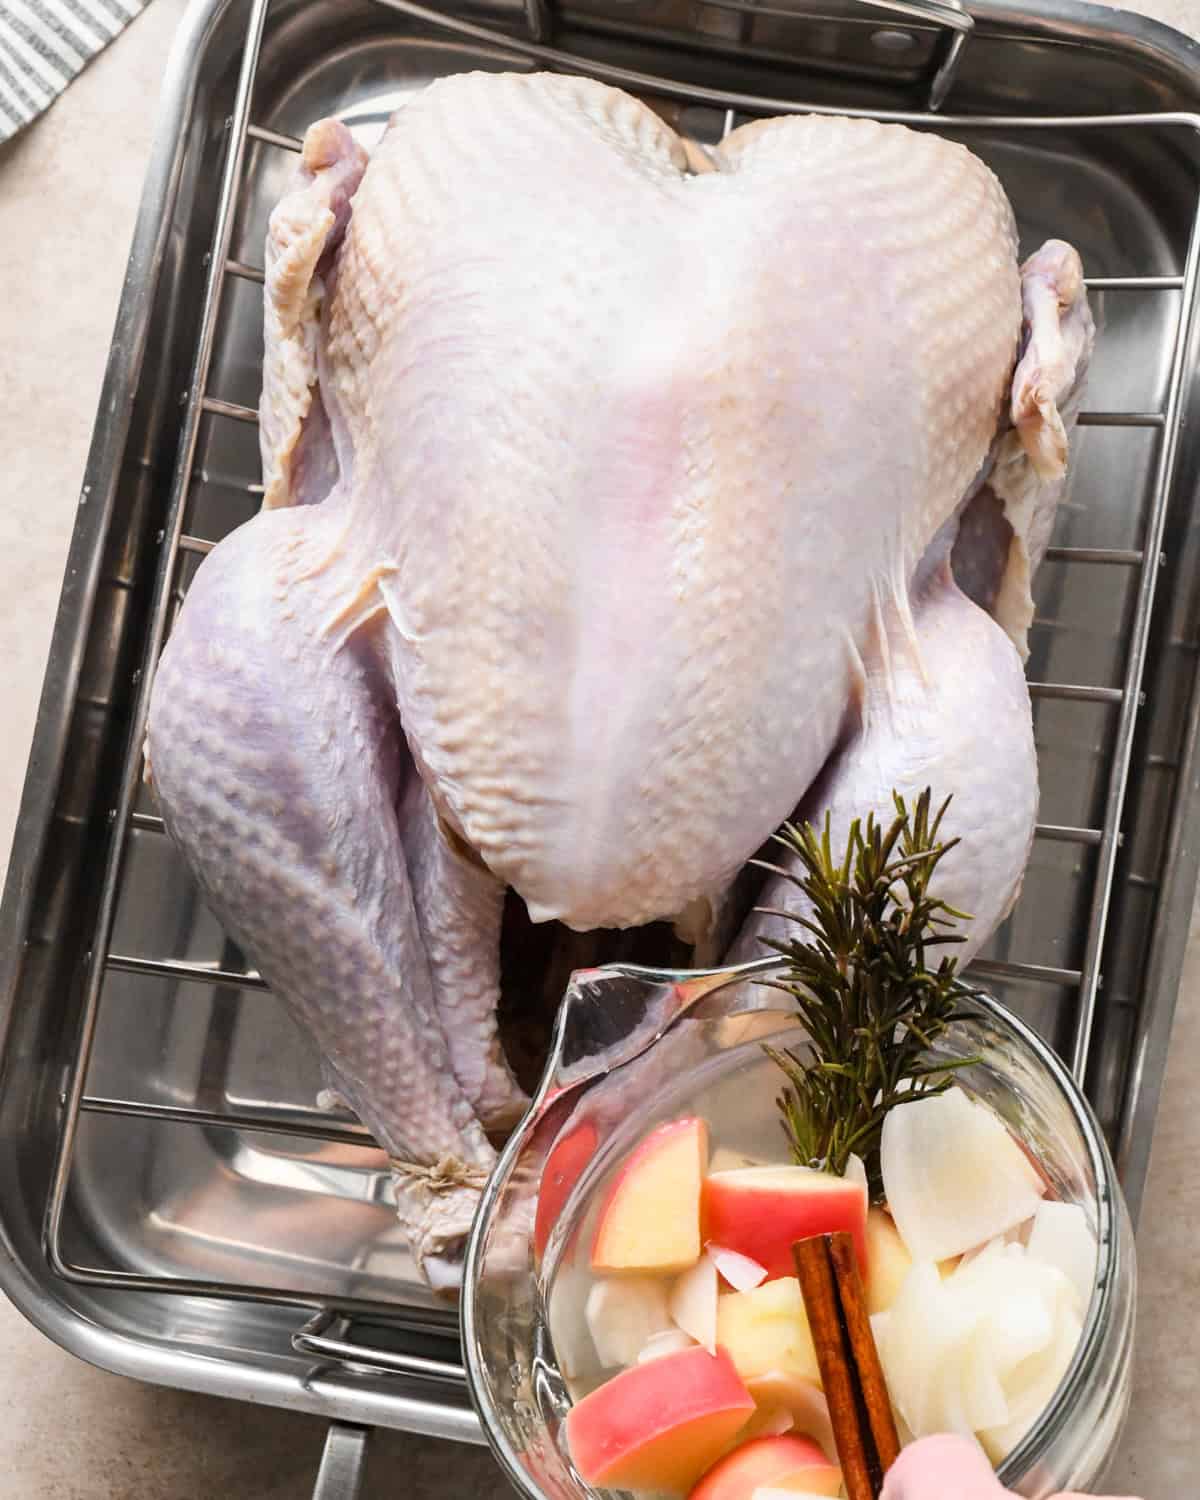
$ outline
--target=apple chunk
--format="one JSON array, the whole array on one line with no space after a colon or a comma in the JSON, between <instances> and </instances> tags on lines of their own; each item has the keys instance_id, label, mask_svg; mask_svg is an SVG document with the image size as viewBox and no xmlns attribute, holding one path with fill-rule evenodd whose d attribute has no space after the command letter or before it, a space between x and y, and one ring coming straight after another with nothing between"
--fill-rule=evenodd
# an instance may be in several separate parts
<instances>
[{"instance_id":1,"label":"apple chunk","mask_svg":"<svg viewBox=\"0 0 1200 1500\"><path fill-rule=\"evenodd\" d=\"M867 1267L866 1240L867 1191L864 1183L799 1166L783 1165L735 1169L709 1174L703 1187L703 1223L705 1240L748 1257L765 1267L769 1278L793 1276L792 1242L818 1234L849 1231L854 1237L864 1275Z\"/></svg>"},{"instance_id":2,"label":"apple chunk","mask_svg":"<svg viewBox=\"0 0 1200 1500\"><path fill-rule=\"evenodd\" d=\"M709 1167L711 1172L715 1172L754 1166L768 1165L763 1160L724 1145L715 1148Z\"/></svg>"},{"instance_id":3,"label":"apple chunk","mask_svg":"<svg viewBox=\"0 0 1200 1500\"><path fill-rule=\"evenodd\" d=\"M684 1492L711 1465L753 1413L754 1403L727 1354L720 1350L715 1356L697 1346L627 1369L586 1396L568 1411L565 1426L571 1457L581 1477L590 1485L621 1489Z\"/></svg>"},{"instance_id":4,"label":"apple chunk","mask_svg":"<svg viewBox=\"0 0 1200 1500\"><path fill-rule=\"evenodd\" d=\"M756 1490L768 1488L795 1493L825 1496L837 1495L841 1481L841 1472L812 1439L788 1434L754 1439L741 1445L716 1463L691 1491L689 1500L751 1500Z\"/></svg>"},{"instance_id":5,"label":"apple chunk","mask_svg":"<svg viewBox=\"0 0 1200 1500\"><path fill-rule=\"evenodd\" d=\"M872 1208L867 1215L866 1234L868 1269L866 1287L869 1313L873 1314L887 1310L896 1299L912 1265L912 1259L891 1218L883 1210Z\"/></svg>"},{"instance_id":6,"label":"apple chunk","mask_svg":"<svg viewBox=\"0 0 1200 1500\"><path fill-rule=\"evenodd\" d=\"M619 1169L601 1209L591 1253L592 1268L599 1271L680 1272L695 1264L700 1255L700 1192L708 1154L707 1124L695 1116L669 1122L652 1131L636 1148Z\"/></svg>"},{"instance_id":7,"label":"apple chunk","mask_svg":"<svg viewBox=\"0 0 1200 1500\"><path fill-rule=\"evenodd\" d=\"M836 1456L836 1446L827 1401L817 1381L792 1372L773 1370L746 1380L747 1387L756 1403L757 1412L747 1428L752 1432L761 1421L768 1421L774 1413L783 1412L789 1417L795 1433L813 1438L831 1459Z\"/></svg>"},{"instance_id":8,"label":"apple chunk","mask_svg":"<svg viewBox=\"0 0 1200 1500\"><path fill-rule=\"evenodd\" d=\"M535 1253L540 1262L551 1232L573 1188L596 1149L599 1139L595 1124L585 1120L555 1142L548 1156L539 1187L535 1213L534 1238Z\"/></svg>"},{"instance_id":9,"label":"apple chunk","mask_svg":"<svg viewBox=\"0 0 1200 1500\"><path fill-rule=\"evenodd\" d=\"M717 1345L728 1351L740 1375L747 1380L775 1371L785 1371L817 1381L818 1365L798 1279L791 1277L767 1282L747 1292L728 1294L719 1298L717 1316Z\"/></svg>"}]
</instances>

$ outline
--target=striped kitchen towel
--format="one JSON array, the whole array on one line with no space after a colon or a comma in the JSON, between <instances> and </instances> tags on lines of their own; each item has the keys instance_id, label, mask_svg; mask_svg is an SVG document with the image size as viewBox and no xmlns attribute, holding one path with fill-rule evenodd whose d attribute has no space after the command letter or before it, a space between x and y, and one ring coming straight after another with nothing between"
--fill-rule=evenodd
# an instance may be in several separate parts
<instances>
[{"instance_id":1,"label":"striped kitchen towel","mask_svg":"<svg viewBox=\"0 0 1200 1500\"><path fill-rule=\"evenodd\" d=\"M143 9L148 0L0 0L0 144L42 113L88 63Z\"/></svg>"}]
</instances>

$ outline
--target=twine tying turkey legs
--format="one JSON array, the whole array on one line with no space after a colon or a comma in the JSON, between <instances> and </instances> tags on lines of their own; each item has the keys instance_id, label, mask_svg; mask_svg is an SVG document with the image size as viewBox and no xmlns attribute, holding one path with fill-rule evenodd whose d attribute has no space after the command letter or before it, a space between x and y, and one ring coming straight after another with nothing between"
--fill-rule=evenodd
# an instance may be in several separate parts
<instances>
[{"instance_id":1,"label":"twine tying turkey legs","mask_svg":"<svg viewBox=\"0 0 1200 1500\"><path fill-rule=\"evenodd\" d=\"M469 1165L455 1158L446 1156L433 1165L406 1161L393 1157L389 1158L390 1167L397 1176L409 1179L425 1187L433 1194L446 1194L461 1188L483 1189L489 1174L481 1168Z\"/></svg>"}]
</instances>

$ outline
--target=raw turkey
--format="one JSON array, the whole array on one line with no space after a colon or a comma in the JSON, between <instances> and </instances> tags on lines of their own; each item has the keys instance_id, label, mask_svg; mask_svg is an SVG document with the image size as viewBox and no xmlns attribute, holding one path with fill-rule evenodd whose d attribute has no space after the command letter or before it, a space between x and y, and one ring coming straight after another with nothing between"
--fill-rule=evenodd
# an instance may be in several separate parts
<instances>
[{"instance_id":1,"label":"raw turkey","mask_svg":"<svg viewBox=\"0 0 1200 1500\"><path fill-rule=\"evenodd\" d=\"M973 919L958 929L964 940L947 951L965 966L1010 911L1019 891L1034 832L1038 793L1029 697L1022 668L1033 611L1028 584L1048 544L1053 516L1067 480L1068 435L1074 427L1094 333L1078 256L1070 246L1052 240L1027 261L1022 272L1025 329L1024 352L1014 375L1010 428L998 435L969 498L931 543L908 591L881 602L862 649L862 674L846 737L796 813L821 828L828 817L834 848L844 847L851 823L872 813L885 825L894 817L893 792L914 800L926 786L953 795L938 837L962 840L939 863L936 891L944 900ZM793 917L809 915L809 904L795 883L799 863L773 847L770 859L780 864L725 957L734 963L762 957L798 934Z\"/></svg>"},{"instance_id":2,"label":"raw turkey","mask_svg":"<svg viewBox=\"0 0 1200 1500\"><path fill-rule=\"evenodd\" d=\"M1068 407L1091 340L1078 257L1053 241L1020 271L1011 209L996 178L962 146L896 126L820 116L758 121L704 153L630 96L579 77L472 74L436 82L398 113L369 161L337 121L315 124L268 232L262 426L265 509L215 548L199 570L157 671L146 750L165 819L218 916L317 1041L336 1088L391 1156L400 1217L431 1285L453 1286L478 1190L495 1158L487 1132L510 1123L523 1104L498 1045L495 1021L502 894L511 886L533 917L588 931L671 919L711 946L736 872L798 803L859 810L909 778L955 793L954 824L988 854L960 861L984 937L1013 901L1033 827L1037 773L1019 648L1029 616L1028 586L1066 469Z\"/></svg>"}]
</instances>

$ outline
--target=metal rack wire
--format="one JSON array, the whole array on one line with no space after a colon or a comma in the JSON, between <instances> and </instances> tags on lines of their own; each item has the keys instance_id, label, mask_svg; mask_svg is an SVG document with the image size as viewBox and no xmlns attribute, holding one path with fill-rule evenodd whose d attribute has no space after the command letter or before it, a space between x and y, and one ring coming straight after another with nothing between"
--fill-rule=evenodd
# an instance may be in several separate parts
<instances>
[{"instance_id":1,"label":"metal rack wire","mask_svg":"<svg viewBox=\"0 0 1200 1500\"><path fill-rule=\"evenodd\" d=\"M256 424L256 411L213 395L208 388L222 294L232 278L261 283L264 271L229 254L249 141L280 151L299 151L300 140L254 123L251 117L257 64L271 0L252 0L226 149L197 341L186 399L129 739L87 967L77 1050L65 1089L55 1169L44 1222L45 1251L55 1272L71 1281L102 1286L259 1301L319 1311L293 1338L296 1349L324 1358L454 1382L463 1378L456 1359L437 1360L353 1343L345 1336L356 1314L396 1318L397 1308L364 1299L340 1298L336 1309L321 1307L321 1297L269 1287L153 1275L74 1263L63 1251L62 1230L80 1124L85 1115L107 1115L366 1146L373 1144L362 1126L297 1122L268 1112L243 1113L139 1102L89 1091L89 1071L106 974L117 971L254 992L267 988L257 974L170 957L154 958L115 951L111 943L130 833L163 834L162 819L135 808L150 684L179 590L181 560L209 552L214 541L184 531L202 418ZM1181 274L1093 277L1092 291L1181 293L1162 410L1083 412L1080 426L1149 429L1156 434L1157 454L1140 548L1052 547L1047 557L1064 565L1136 571L1138 582L1120 686L1032 681L1033 697L1110 705L1117 713L1101 821L1097 827L1039 824L1037 838L1097 851L1082 963L1078 969L1022 962L985 961L972 966L977 976L1070 987L1079 993L1070 1064L1081 1081L1088 1064L1103 950L1169 498L1179 441L1186 354L1193 328L1200 257L1200 218L1193 218ZM726 133L739 115L798 113L812 108L792 101L710 90L583 59L544 44L550 30L545 9L529 0L525 36L509 35L402 0L374 2L415 22L518 55L540 66L588 73L629 89L724 111ZM971 27L968 17L944 48L926 112L841 110L914 125L1012 132L1119 129L1200 133L1200 116L1182 113L1094 116L935 116L932 112L949 85ZM915 0L892 0L891 8L910 15L931 13Z\"/></svg>"}]
</instances>

